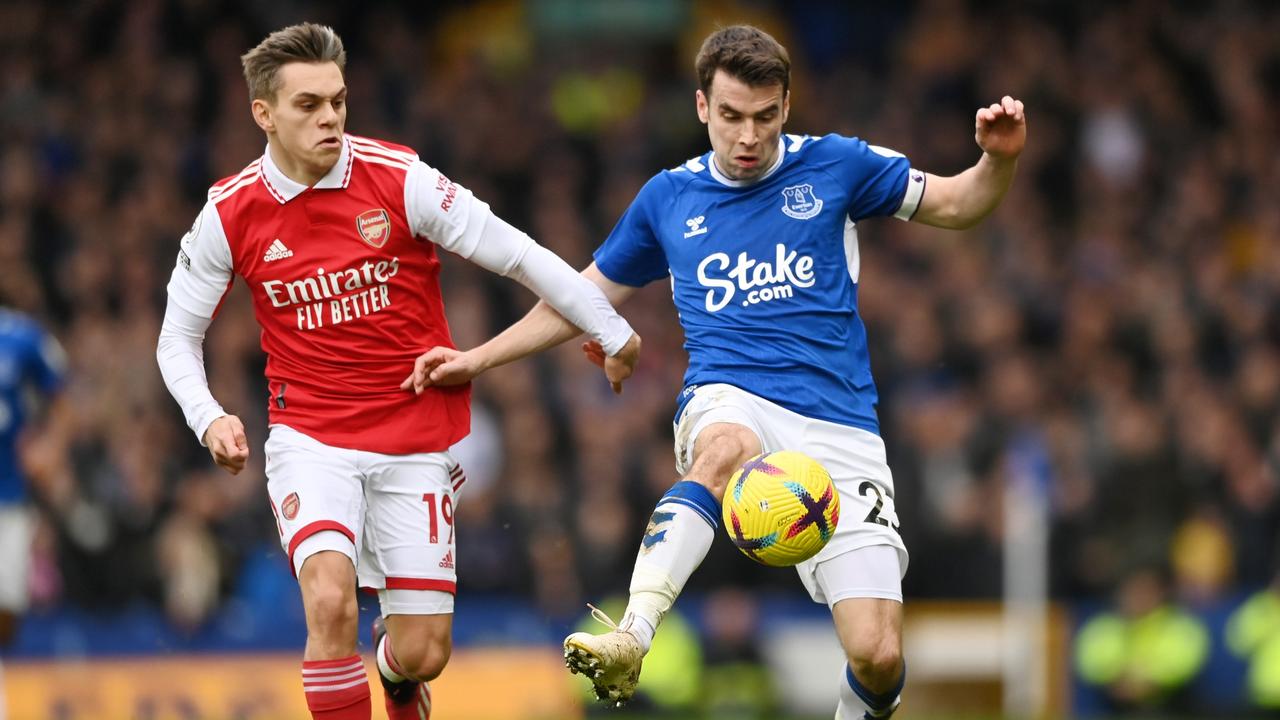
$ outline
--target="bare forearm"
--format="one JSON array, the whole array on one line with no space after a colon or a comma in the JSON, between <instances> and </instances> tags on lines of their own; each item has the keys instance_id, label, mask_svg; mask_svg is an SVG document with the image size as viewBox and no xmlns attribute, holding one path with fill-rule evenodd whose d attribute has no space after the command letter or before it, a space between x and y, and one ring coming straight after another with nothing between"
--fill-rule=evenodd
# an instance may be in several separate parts
<instances>
[{"instance_id":1,"label":"bare forearm","mask_svg":"<svg viewBox=\"0 0 1280 720\"><path fill-rule=\"evenodd\" d=\"M1016 159L997 159L985 153L975 165L953 178L955 182L949 227L956 229L966 229L975 226L998 206L1012 184L1017 164Z\"/></svg>"},{"instance_id":2,"label":"bare forearm","mask_svg":"<svg viewBox=\"0 0 1280 720\"><path fill-rule=\"evenodd\" d=\"M544 301L541 301L520 320L484 344L474 349L473 353L480 359L485 369L501 366L527 356L553 347L582 334L581 330L566 319Z\"/></svg>"},{"instance_id":3,"label":"bare forearm","mask_svg":"<svg viewBox=\"0 0 1280 720\"><path fill-rule=\"evenodd\" d=\"M553 347L579 335L582 331L558 312L545 301L541 301L520 320L488 342L471 352L479 358L484 368L496 367ZM635 292L636 288L622 285L605 278L594 262L582 271L582 276L597 287L602 295L593 298L593 302L602 303L614 307L621 305Z\"/></svg>"},{"instance_id":4,"label":"bare forearm","mask_svg":"<svg viewBox=\"0 0 1280 720\"><path fill-rule=\"evenodd\" d=\"M991 213L1000 203L1011 186L1016 173L1017 159L998 159L984 152L977 164L968 171L973 174L969 202L961 213L964 219L971 223L976 223Z\"/></svg>"}]
</instances>

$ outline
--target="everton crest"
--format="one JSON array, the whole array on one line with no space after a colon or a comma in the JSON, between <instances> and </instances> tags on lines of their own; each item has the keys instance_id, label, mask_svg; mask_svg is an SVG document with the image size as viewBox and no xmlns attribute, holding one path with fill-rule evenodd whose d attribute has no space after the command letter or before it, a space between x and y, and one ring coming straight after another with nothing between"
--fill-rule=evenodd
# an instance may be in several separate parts
<instances>
[{"instance_id":1,"label":"everton crest","mask_svg":"<svg viewBox=\"0 0 1280 720\"><path fill-rule=\"evenodd\" d=\"M362 239L374 248L381 248L386 242L390 234L390 222L387 210L379 208L365 211L356 217L356 223L357 229Z\"/></svg>"},{"instance_id":2,"label":"everton crest","mask_svg":"<svg viewBox=\"0 0 1280 720\"><path fill-rule=\"evenodd\" d=\"M802 220L807 220L817 215L823 207L823 200L816 197L811 184L805 184L787 187L782 190L784 198L784 204L781 209L783 213L792 218Z\"/></svg>"}]
</instances>

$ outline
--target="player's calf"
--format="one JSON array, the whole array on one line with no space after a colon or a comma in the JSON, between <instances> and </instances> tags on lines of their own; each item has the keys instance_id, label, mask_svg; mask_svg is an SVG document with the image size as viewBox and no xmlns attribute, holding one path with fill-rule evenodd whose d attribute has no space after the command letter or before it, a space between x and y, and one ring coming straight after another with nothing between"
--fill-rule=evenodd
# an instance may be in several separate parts
<instances>
[{"instance_id":1,"label":"player's calf","mask_svg":"<svg viewBox=\"0 0 1280 720\"><path fill-rule=\"evenodd\" d=\"M439 639L417 636L396 634L393 636L389 635L389 647L393 648L393 656L399 669L399 674L408 679L419 682L425 682L436 679L443 671L451 655L451 643L448 638Z\"/></svg>"},{"instance_id":2,"label":"player's calf","mask_svg":"<svg viewBox=\"0 0 1280 720\"><path fill-rule=\"evenodd\" d=\"M410 672L421 672L422 668L414 667L412 671L401 665L393 648L383 618L379 617L374 622L372 630L372 645L385 697L385 706L389 720L427 720L431 713L431 692L427 682L421 682L410 677ZM433 678L445 664L441 662Z\"/></svg>"}]
</instances>

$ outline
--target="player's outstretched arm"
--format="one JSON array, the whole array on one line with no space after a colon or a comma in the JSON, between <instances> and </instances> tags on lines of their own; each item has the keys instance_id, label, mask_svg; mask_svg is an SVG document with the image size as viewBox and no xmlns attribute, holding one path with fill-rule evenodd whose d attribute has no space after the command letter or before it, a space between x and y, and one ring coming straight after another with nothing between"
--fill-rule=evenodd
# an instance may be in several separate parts
<instances>
[{"instance_id":1,"label":"player's outstretched arm","mask_svg":"<svg viewBox=\"0 0 1280 720\"><path fill-rule=\"evenodd\" d=\"M984 153L974 166L953 177L927 176L924 192L913 220L932 226L951 229L966 229L974 226L997 207L1012 183L1018 158L1026 144L1026 119L1022 102L1006 95L1000 102L978 110L975 117L975 140Z\"/></svg>"},{"instance_id":2,"label":"player's outstretched arm","mask_svg":"<svg viewBox=\"0 0 1280 720\"><path fill-rule=\"evenodd\" d=\"M626 320L619 316L598 285L576 272L556 254L534 242L529 236L504 221L469 191L420 161L412 163L405 178L405 216L415 235L427 239L491 271L520 282L571 325L592 336L609 356L633 356L638 350L638 340ZM472 359L480 360L466 367L455 365L448 377L464 381L487 367L508 362L576 335L553 321L547 326L533 327L531 336L520 335L517 342L504 342L495 353ZM439 365L458 358L440 349L432 358L418 360L417 367L429 361ZM401 386L423 388L410 377Z\"/></svg>"},{"instance_id":3,"label":"player's outstretched arm","mask_svg":"<svg viewBox=\"0 0 1280 720\"><path fill-rule=\"evenodd\" d=\"M430 385L452 385L466 382L488 369L500 366L558 345L583 332L543 299L520 320L486 343L468 351L439 347L433 348L417 358L413 371L401 386L405 389L413 389L419 393ZM603 368L615 392L621 393L623 383L633 372L639 356L641 338L633 332L622 347L611 356L596 339L583 344L583 350L592 361ZM608 280L593 263L581 273L602 292L605 299L613 306L622 304L636 289Z\"/></svg>"}]
</instances>

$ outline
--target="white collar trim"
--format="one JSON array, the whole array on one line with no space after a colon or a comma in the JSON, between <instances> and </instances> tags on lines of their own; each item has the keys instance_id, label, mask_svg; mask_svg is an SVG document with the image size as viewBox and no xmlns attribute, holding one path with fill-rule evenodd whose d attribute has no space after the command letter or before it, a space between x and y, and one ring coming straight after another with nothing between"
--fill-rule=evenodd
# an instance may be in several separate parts
<instances>
[{"instance_id":1,"label":"white collar trim","mask_svg":"<svg viewBox=\"0 0 1280 720\"><path fill-rule=\"evenodd\" d=\"M264 184L272 196L281 204L285 204L305 191L308 187L286 176L273 160L268 146L263 155L262 163ZM350 180L353 158L349 139L344 134L342 150L339 157L333 166L315 185L314 189L329 189L346 188Z\"/></svg>"},{"instance_id":2,"label":"white collar trim","mask_svg":"<svg viewBox=\"0 0 1280 720\"><path fill-rule=\"evenodd\" d=\"M711 153L707 164L712 177L723 185L731 187L746 187L763 181L776 172L783 162L786 152L786 144L780 136L778 143L778 151L776 159L766 172L757 178L749 180L735 180L723 174L718 167L714 150Z\"/></svg>"}]
</instances>

